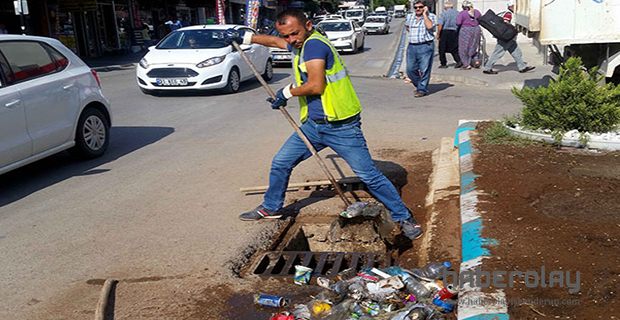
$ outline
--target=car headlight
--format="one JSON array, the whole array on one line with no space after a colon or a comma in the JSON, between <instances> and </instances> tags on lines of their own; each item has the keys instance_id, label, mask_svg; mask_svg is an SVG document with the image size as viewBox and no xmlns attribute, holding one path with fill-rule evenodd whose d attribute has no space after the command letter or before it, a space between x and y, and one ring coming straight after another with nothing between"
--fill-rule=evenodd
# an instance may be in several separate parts
<instances>
[{"instance_id":1,"label":"car headlight","mask_svg":"<svg viewBox=\"0 0 620 320\"><path fill-rule=\"evenodd\" d=\"M345 36L347 37L342 37L337 40L341 41L348 41L352 39L352 36Z\"/></svg>"},{"instance_id":2,"label":"car headlight","mask_svg":"<svg viewBox=\"0 0 620 320\"><path fill-rule=\"evenodd\" d=\"M147 69L149 65L146 59L144 58L142 58L139 62L139 64L142 68Z\"/></svg>"},{"instance_id":3,"label":"car headlight","mask_svg":"<svg viewBox=\"0 0 620 320\"><path fill-rule=\"evenodd\" d=\"M224 61L225 57L226 56L217 56L219 57L214 57L203 61L197 64L196 67L201 68L207 67L211 66L216 65Z\"/></svg>"}]
</instances>

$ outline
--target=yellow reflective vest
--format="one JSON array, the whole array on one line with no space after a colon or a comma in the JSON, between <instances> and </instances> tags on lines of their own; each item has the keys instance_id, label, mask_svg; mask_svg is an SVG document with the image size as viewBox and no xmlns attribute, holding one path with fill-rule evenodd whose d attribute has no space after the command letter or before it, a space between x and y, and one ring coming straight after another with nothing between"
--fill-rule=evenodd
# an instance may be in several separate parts
<instances>
[{"instance_id":1,"label":"yellow reflective vest","mask_svg":"<svg viewBox=\"0 0 620 320\"><path fill-rule=\"evenodd\" d=\"M331 68L325 71L326 82L326 86L321 98L324 113L327 117L327 121L338 121L346 119L361 113L361 104L356 94L347 71L341 58L328 39L315 30L305 42L301 49L293 51L295 55L293 62L294 74L297 86L303 85L303 79L307 79L307 70L303 55L305 46L309 40L314 39L320 40L330 48L334 57L334 62ZM308 104L305 96L299 96L300 108L300 119L302 123L306 121L308 116Z\"/></svg>"}]
</instances>

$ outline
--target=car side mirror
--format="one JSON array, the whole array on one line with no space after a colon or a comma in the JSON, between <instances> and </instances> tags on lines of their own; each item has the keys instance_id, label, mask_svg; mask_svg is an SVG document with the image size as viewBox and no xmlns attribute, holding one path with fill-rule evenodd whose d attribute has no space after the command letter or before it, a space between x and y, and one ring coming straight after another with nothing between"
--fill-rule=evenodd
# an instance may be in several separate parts
<instances>
[{"instance_id":1,"label":"car side mirror","mask_svg":"<svg viewBox=\"0 0 620 320\"><path fill-rule=\"evenodd\" d=\"M152 46L148 47L148 50L151 51L157 47L155 46Z\"/></svg>"}]
</instances>

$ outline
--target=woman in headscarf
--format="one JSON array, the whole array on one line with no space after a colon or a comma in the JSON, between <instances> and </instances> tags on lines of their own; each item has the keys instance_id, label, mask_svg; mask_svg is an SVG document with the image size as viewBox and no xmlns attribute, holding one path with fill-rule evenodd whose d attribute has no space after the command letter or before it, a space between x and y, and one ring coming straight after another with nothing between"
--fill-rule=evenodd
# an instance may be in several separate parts
<instances>
[{"instance_id":1,"label":"woman in headscarf","mask_svg":"<svg viewBox=\"0 0 620 320\"><path fill-rule=\"evenodd\" d=\"M462 4L462 10L457 17L456 23L460 27L459 36L459 55L463 65L462 69L471 69L473 62L479 63L478 53L480 44L481 34L482 31L477 20L481 15L480 11L474 9L472 1L466 0ZM479 67L478 63L475 67Z\"/></svg>"}]
</instances>

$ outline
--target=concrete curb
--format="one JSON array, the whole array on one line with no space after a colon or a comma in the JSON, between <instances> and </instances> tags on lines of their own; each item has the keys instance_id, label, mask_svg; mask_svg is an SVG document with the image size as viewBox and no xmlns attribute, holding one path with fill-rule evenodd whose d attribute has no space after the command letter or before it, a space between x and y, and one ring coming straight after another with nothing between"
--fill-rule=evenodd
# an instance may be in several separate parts
<instances>
[{"instance_id":1,"label":"concrete curb","mask_svg":"<svg viewBox=\"0 0 620 320\"><path fill-rule=\"evenodd\" d=\"M564 146L578 148L587 148L603 150L610 151L616 151L620 150L620 141L603 140L599 138L592 138L584 145L579 139L575 139L563 138L560 145ZM504 125L513 135L536 141L542 141L548 143L555 143L555 141L551 135L552 134L547 134L523 130Z\"/></svg>"},{"instance_id":2,"label":"concrete curb","mask_svg":"<svg viewBox=\"0 0 620 320\"><path fill-rule=\"evenodd\" d=\"M428 263L431 250L431 243L436 233L435 226L439 217L443 217L442 212L439 212L436 205L438 201L443 200L458 195L458 191L459 181L458 159L456 150L453 147L453 139L449 137L442 137L439 148L434 150L432 154L433 168L432 172L429 178L429 190L425 200L425 207L427 207L430 213L430 217L427 222L424 235L422 239L419 251L419 263L422 265Z\"/></svg>"},{"instance_id":3,"label":"concrete curb","mask_svg":"<svg viewBox=\"0 0 620 320\"><path fill-rule=\"evenodd\" d=\"M397 49L394 58L387 74L387 77L393 79L399 77L399 73L403 60L403 53L405 46L406 32L406 28L401 24L401 33L399 41L397 45Z\"/></svg>"},{"instance_id":4,"label":"concrete curb","mask_svg":"<svg viewBox=\"0 0 620 320\"><path fill-rule=\"evenodd\" d=\"M481 269L485 258L489 258L490 254L487 247L497 243L494 239L486 239L482 237L483 219L477 208L479 190L475 187L476 176L473 171L473 161L472 156L474 151L471 144L470 137L471 132L475 129L477 121L469 121L461 120L455 134L455 144L458 148L460 177L460 199L462 260L460 268L460 274L470 274ZM458 320L509 320L505 294L501 289L493 292L482 292L482 287L478 284L467 283L460 283L458 297Z\"/></svg>"}]
</instances>

